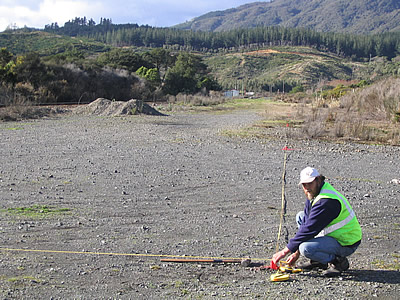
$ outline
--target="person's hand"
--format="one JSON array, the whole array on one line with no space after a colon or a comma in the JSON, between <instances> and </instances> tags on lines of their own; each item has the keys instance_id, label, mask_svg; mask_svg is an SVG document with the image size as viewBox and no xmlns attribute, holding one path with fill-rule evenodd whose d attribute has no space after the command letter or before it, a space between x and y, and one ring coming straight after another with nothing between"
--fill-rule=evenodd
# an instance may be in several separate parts
<instances>
[{"instance_id":1,"label":"person's hand","mask_svg":"<svg viewBox=\"0 0 400 300\"><path fill-rule=\"evenodd\" d=\"M290 253L290 251L286 246L284 249L278 252L273 255L272 260L273 263L278 265L279 261L283 258L287 256L286 255Z\"/></svg>"},{"instance_id":2,"label":"person's hand","mask_svg":"<svg viewBox=\"0 0 400 300\"><path fill-rule=\"evenodd\" d=\"M297 251L296 252L290 255L286 261L290 266L294 266L294 265L298 259L300 255L300 253L301 252Z\"/></svg>"}]
</instances>

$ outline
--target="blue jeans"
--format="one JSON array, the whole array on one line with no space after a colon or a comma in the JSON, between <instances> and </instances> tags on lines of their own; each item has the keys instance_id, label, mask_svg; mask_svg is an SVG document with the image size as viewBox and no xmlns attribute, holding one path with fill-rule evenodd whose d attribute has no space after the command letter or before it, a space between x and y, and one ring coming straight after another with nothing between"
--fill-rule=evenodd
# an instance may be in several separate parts
<instances>
[{"instance_id":1,"label":"blue jeans","mask_svg":"<svg viewBox=\"0 0 400 300\"><path fill-rule=\"evenodd\" d=\"M300 254L314 261L317 261L324 264L331 262L335 259L336 256L345 257L349 256L354 253L358 246L352 247L347 247L341 246L337 240L332 237L326 236L322 236L320 237L316 237L309 240L300 244L299 248ZM304 216L304 212L302 211L296 215L296 221L299 228L302 223Z\"/></svg>"}]
</instances>

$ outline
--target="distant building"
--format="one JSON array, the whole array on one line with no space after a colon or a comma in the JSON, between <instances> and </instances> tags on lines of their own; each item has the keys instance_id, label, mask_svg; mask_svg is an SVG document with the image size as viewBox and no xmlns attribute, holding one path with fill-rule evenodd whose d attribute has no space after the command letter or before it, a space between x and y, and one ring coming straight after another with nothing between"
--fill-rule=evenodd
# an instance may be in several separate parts
<instances>
[{"instance_id":1,"label":"distant building","mask_svg":"<svg viewBox=\"0 0 400 300\"><path fill-rule=\"evenodd\" d=\"M225 97L229 98L238 97L240 93L239 92L238 90L228 90L230 91L225 91L224 94Z\"/></svg>"}]
</instances>

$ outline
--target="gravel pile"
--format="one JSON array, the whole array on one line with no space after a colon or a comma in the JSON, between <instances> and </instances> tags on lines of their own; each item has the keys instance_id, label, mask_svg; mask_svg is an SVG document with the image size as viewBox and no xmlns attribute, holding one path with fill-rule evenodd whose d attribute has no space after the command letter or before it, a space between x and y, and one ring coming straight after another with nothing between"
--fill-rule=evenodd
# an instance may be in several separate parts
<instances>
[{"instance_id":1,"label":"gravel pile","mask_svg":"<svg viewBox=\"0 0 400 300\"><path fill-rule=\"evenodd\" d=\"M92 115L102 116L121 116L141 114L162 116L163 114L159 112L149 105L141 100L132 99L127 101L116 101L103 98L99 98L87 105L79 106L73 110L74 114L83 115L87 115L94 116Z\"/></svg>"},{"instance_id":2,"label":"gravel pile","mask_svg":"<svg viewBox=\"0 0 400 300\"><path fill-rule=\"evenodd\" d=\"M1 149L0 188L1 194L0 247L19 250L2 250L0 260L0 296L4 299L173 299L181 297L191 299L247 298L280 299L397 299L400 292L399 255L399 233L400 185L392 180L400 178L400 151L399 147L361 145L349 143L335 144L315 141L287 140L282 133L272 140L241 139L220 134L226 130L234 130L253 123L260 118L254 112L244 111L239 113L211 114L177 114L170 116L142 116L110 117L67 115L60 118L0 124ZM285 239L295 233L294 215L303 207L304 198L297 184L300 170L307 165L317 167L337 189L343 192L352 203L363 229L363 241L358 251L350 258L351 268L339 278L325 279L315 271L296 274L287 282L273 283L269 279L272 272L234 264L183 264L160 262L162 255L225 257L271 258L278 243L280 248L285 246ZM279 225L284 154L281 149L289 144L285 190L287 201L287 211L284 223L284 233L280 241L276 240ZM43 217L15 213L16 209L42 207ZM25 252L21 249L61 251L57 252ZM45 207L51 207L55 213L45 213Z\"/></svg>"}]
</instances>

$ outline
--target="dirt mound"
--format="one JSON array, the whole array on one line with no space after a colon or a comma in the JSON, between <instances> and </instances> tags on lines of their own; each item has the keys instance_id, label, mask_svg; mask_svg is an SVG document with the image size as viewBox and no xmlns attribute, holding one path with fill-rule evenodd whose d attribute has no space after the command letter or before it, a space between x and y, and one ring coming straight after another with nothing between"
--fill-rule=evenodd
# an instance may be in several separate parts
<instances>
[{"instance_id":1,"label":"dirt mound","mask_svg":"<svg viewBox=\"0 0 400 300\"><path fill-rule=\"evenodd\" d=\"M160 115L158 116L164 115L159 112L141 100L132 99L128 101L114 101L103 98L99 98L94 101L84 106L81 106L75 109L75 113L80 114L88 115L111 116L136 115L134 114Z\"/></svg>"}]
</instances>

